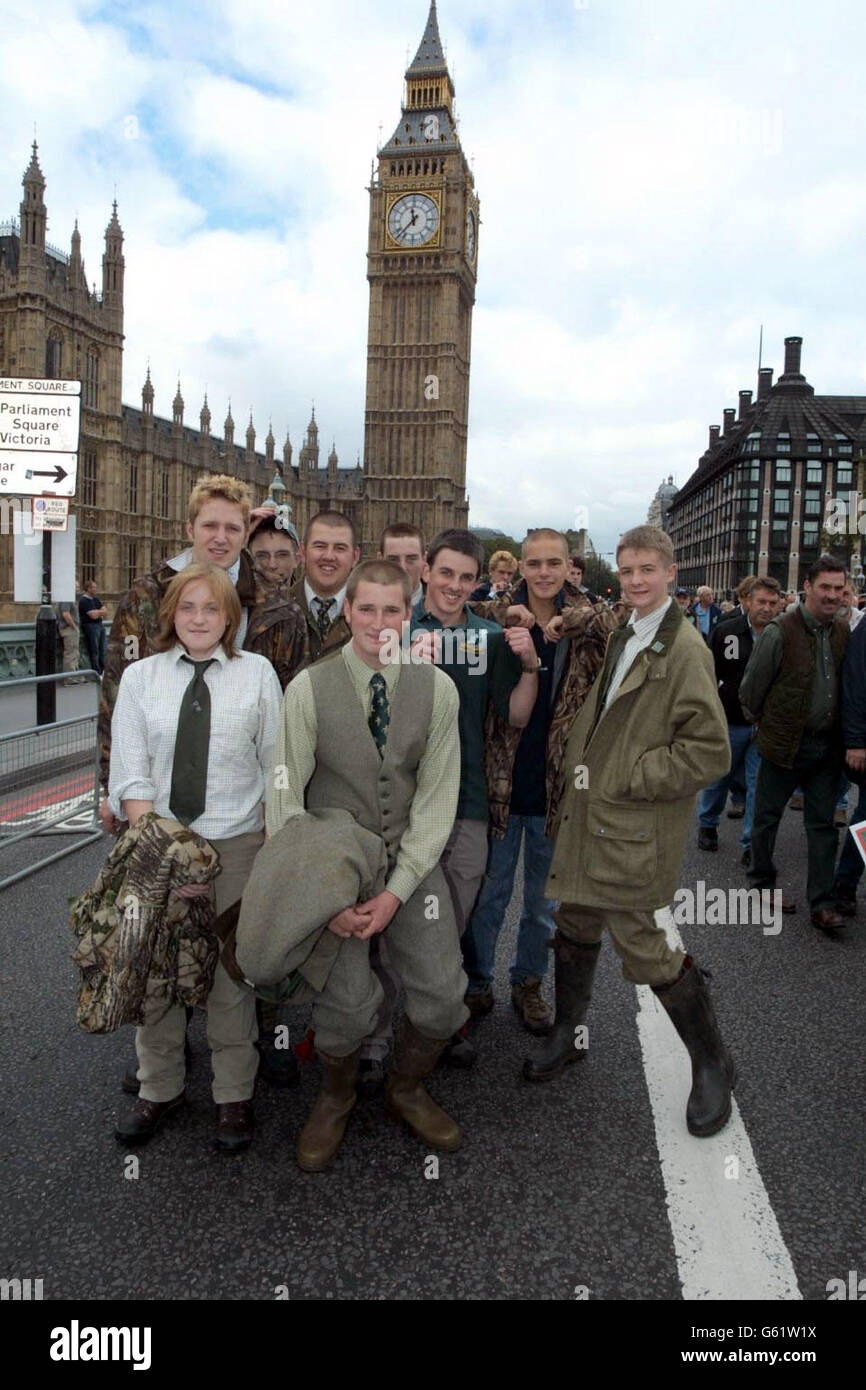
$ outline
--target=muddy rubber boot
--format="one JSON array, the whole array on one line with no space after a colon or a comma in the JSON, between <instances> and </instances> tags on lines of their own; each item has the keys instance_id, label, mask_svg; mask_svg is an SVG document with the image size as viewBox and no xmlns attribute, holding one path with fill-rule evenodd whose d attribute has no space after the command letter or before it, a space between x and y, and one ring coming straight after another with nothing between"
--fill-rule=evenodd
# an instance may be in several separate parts
<instances>
[{"instance_id":1,"label":"muddy rubber boot","mask_svg":"<svg viewBox=\"0 0 866 1390\"><path fill-rule=\"evenodd\" d=\"M360 1053L360 1047L347 1056L340 1058L318 1052L322 1070L320 1088L312 1110L298 1140L296 1154L298 1164L306 1172L317 1172L323 1170L337 1153L344 1136L348 1119L357 1099L356 1090Z\"/></svg>"},{"instance_id":2,"label":"muddy rubber boot","mask_svg":"<svg viewBox=\"0 0 866 1390\"><path fill-rule=\"evenodd\" d=\"M692 1087L687 1106L687 1125L690 1133L697 1137L710 1137L724 1127L731 1114L731 1091L736 1079L734 1062L721 1037L707 982L709 974L688 958L679 978L669 985L654 987L654 991L668 1013L691 1058L692 1066Z\"/></svg>"},{"instance_id":3,"label":"muddy rubber boot","mask_svg":"<svg viewBox=\"0 0 866 1390\"><path fill-rule=\"evenodd\" d=\"M393 1066L386 1086L385 1105L391 1115L404 1121L428 1147L451 1152L461 1148L462 1135L458 1125L429 1095L421 1083L434 1069L440 1055L451 1039L430 1039L419 1033L404 1014L396 1041Z\"/></svg>"},{"instance_id":4,"label":"muddy rubber boot","mask_svg":"<svg viewBox=\"0 0 866 1390\"><path fill-rule=\"evenodd\" d=\"M588 1053L586 1047L576 1045L576 1028L585 1024L591 997L592 981L601 949L601 943L584 944L571 941L557 930L553 943L555 970L555 1020L553 1030L541 1051L524 1061L523 1074L525 1079L534 1082L549 1082L568 1065L584 1059Z\"/></svg>"}]
</instances>

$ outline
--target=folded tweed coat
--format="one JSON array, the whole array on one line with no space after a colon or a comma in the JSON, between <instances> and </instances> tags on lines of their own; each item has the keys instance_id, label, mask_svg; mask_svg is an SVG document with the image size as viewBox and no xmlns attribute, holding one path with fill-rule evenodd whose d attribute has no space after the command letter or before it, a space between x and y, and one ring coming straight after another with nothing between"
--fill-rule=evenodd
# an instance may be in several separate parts
<instances>
[{"instance_id":1,"label":"folded tweed coat","mask_svg":"<svg viewBox=\"0 0 866 1390\"><path fill-rule=\"evenodd\" d=\"M344 908L373 896L384 887L389 865L383 839L360 826L346 809L325 809L292 818L264 844L257 856L237 914L234 952L241 975L263 996L296 1001L313 991L320 992L324 987L343 940L325 929L329 920ZM230 914L223 913L218 926L221 936L228 936L229 956L231 944ZM223 962L231 974L231 963L224 947Z\"/></svg>"}]
</instances>

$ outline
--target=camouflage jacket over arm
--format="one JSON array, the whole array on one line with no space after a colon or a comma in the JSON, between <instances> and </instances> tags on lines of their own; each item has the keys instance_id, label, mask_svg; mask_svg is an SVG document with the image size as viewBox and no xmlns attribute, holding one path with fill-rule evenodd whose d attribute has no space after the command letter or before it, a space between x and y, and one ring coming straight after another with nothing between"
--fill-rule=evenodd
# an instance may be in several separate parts
<instances>
[{"instance_id":1,"label":"camouflage jacket over arm","mask_svg":"<svg viewBox=\"0 0 866 1390\"><path fill-rule=\"evenodd\" d=\"M159 608L168 585L177 572L168 563L150 574L140 577L117 605L107 648L98 723L101 786L104 790L108 785L111 739L111 720L121 677L127 664L153 654L153 642L159 631ZM266 586L254 569L248 552L241 551L237 595L249 614L243 649L265 656L273 665L283 690L295 674L310 662L304 615L282 587Z\"/></svg>"},{"instance_id":2,"label":"camouflage jacket over arm","mask_svg":"<svg viewBox=\"0 0 866 1390\"><path fill-rule=\"evenodd\" d=\"M591 604L581 592L566 582L561 593L561 605L558 610L563 619L563 634L560 641L568 644L565 661L555 692L547 739L546 778L546 834L552 834L565 784L564 752L571 726L602 666L608 637L616 626L616 619L605 603ZM500 838L505 835L510 808L514 760L522 732L488 709L485 728L486 760L491 835ZM516 604L529 605L525 582L518 582L503 593L499 599L471 605L475 611L506 626L507 607Z\"/></svg>"}]
</instances>

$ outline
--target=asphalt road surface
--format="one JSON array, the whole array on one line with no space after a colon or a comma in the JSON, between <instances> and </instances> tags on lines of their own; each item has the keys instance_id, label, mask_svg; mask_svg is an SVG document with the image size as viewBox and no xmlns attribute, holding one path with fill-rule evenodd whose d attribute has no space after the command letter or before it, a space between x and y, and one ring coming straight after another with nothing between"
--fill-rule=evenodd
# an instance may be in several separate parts
<instances>
[{"instance_id":1,"label":"asphalt road surface","mask_svg":"<svg viewBox=\"0 0 866 1390\"><path fill-rule=\"evenodd\" d=\"M248 1153L234 1158L215 1152L204 1015L195 1015L187 1108L137 1153L138 1171L113 1136L115 1118L128 1101L119 1090L120 1074L132 1054L132 1031L92 1038L75 1026L76 976L65 899L92 881L109 843L92 845L0 894L4 986L0 1002L2 1202L2 1276L43 1279L44 1299L275 1299L330 1299L657 1300L745 1298L826 1300L830 1280L866 1276L864 972L866 906L844 942L827 940L812 929L806 908L803 817L788 811L778 839L781 880L801 907L777 932L760 925L680 926L687 948L711 971L719 1020L739 1066L736 1115L729 1129L708 1142L688 1138L683 1112L689 1082L685 1054L663 1012L623 979L609 941L603 950L591 1014L588 1058L549 1086L521 1082L520 1061L533 1044L511 1008L507 980L519 909L515 898L500 942L496 1011L475 1029L482 1056L473 1073L436 1072L430 1090L464 1125L465 1148L433 1165L421 1144L384 1116L380 1101L359 1103L338 1158L324 1175L304 1175L294 1163L293 1143L316 1093L316 1066L304 1066L301 1087L288 1093L257 1087L257 1138ZM741 823L722 820L719 854L698 853L693 834L682 884L734 889L743 883L737 843ZM0 862L7 873L43 848L9 850ZM301 1039L307 1014L294 1011L291 1034Z\"/></svg>"}]
</instances>

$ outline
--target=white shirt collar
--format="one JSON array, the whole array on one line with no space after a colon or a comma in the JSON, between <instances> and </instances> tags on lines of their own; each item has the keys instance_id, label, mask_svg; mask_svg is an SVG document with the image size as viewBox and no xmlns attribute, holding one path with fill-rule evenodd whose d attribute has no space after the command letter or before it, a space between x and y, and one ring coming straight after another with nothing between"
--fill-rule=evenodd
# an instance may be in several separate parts
<instances>
[{"instance_id":1,"label":"white shirt collar","mask_svg":"<svg viewBox=\"0 0 866 1390\"><path fill-rule=\"evenodd\" d=\"M185 656L190 660L197 660L200 658L192 658L179 640L168 654L169 658L176 664ZM220 644L211 655L211 659L215 660L222 666L227 663L228 658L221 644Z\"/></svg>"},{"instance_id":2,"label":"white shirt collar","mask_svg":"<svg viewBox=\"0 0 866 1390\"><path fill-rule=\"evenodd\" d=\"M167 562L168 566L178 572L183 570L193 562L193 551L191 546ZM236 588L238 582L240 566L240 556L226 572Z\"/></svg>"},{"instance_id":3,"label":"white shirt collar","mask_svg":"<svg viewBox=\"0 0 866 1390\"><path fill-rule=\"evenodd\" d=\"M643 639L654 633L658 628L672 601L670 595L660 607L644 617L636 618L635 609L630 615L629 624L632 628L634 636Z\"/></svg>"},{"instance_id":4,"label":"white shirt collar","mask_svg":"<svg viewBox=\"0 0 866 1390\"><path fill-rule=\"evenodd\" d=\"M341 614L344 600L345 600L347 583L336 594L330 597L317 595L305 577L304 582L304 590L308 608L315 612L319 610L313 608L313 598L321 598L323 602L331 604L330 616L333 620ZM337 604L336 613L332 607L335 603Z\"/></svg>"}]
</instances>

